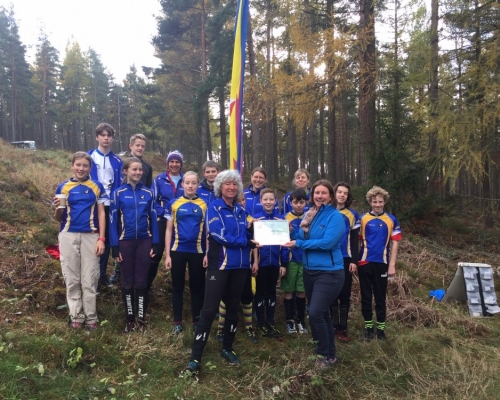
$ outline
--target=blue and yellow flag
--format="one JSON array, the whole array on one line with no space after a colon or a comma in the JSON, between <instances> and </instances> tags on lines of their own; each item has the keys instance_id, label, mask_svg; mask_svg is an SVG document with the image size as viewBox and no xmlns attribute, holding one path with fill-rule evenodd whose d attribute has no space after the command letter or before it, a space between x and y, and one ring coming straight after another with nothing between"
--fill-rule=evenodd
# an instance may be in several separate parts
<instances>
[{"instance_id":1,"label":"blue and yellow flag","mask_svg":"<svg viewBox=\"0 0 500 400\"><path fill-rule=\"evenodd\" d=\"M242 114L243 94L245 63L245 54L248 20L249 0L238 0L235 21L235 38L230 96L230 168L242 172Z\"/></svg>"}]
</instances>

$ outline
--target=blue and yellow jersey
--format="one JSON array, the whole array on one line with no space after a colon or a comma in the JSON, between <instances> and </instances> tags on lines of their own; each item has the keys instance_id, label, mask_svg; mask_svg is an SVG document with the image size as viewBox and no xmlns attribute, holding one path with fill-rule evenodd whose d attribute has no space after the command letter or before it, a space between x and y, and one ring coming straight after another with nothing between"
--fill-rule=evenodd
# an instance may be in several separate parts
<instances>
[{"instance_id":1,"label":"blue and yellow jersey","mask_svg":"<svg viewBox=\"0 0 500 400\"><path fill-rule=\"evenodd\" d=\"M354 234L356 235L355 240L357 240L358 233L352 233L361 226L359 217L358 213L354 210L349 208L345 208L338 210L342 215L344 219L345 225L345 231L340 244L341 251L344 258L352 258L351 243L351 235Z\"/></svg>"},{"instance_id":2,"label":"blue and yellow jersey","mask_svg":"<svg viewBox=\"0 0 500 400\"><path fill-rule=\"evenodd\" d=\"M118 246L120 240L144 239L152 237L152 244L159 244L159 236L156 212L154 208L154 200L153 191L140 182L134 187L127 183L122 186L113 192L110 207L110 226L109 233L111 246Z\"/></svg>"},{"instance_id":3,"label":"blue and yellow jersey","mask_svg":"<svg viewBox=\"0 0 500 400\"><path fill-rule=\"evenodd\" d=\"M66 201L67 206L63 212L60 227L60 231L77 233L98 232L99 228L97 205L110 201L102 184L89 178L81 182L73 178L63 182L56 188L56 194L65 194L67 198Z\"/></svg>"},{"instance_id":4,"label":"blue and yellow jersey","mask_svg":"<svg viewBox=\"0 0 500 400\"><path fill-rule=\"evenodd\" d=\"M169 202L165 210L165 214L167 219L173 222L174 234L171 246L171 251L177 251L193 253L204 253L206 248L205 221L207 206L204 200L197 196L192 199L183 196Z\"/></svg>"},{"instance_id":5,"label":"blue and yellow jersey","mask_svg":"<svg viewBox=\"0 0 500 400\"><path fill-rule=\"evenodd\" d=\"M291 225L294 231L298 232L300 229L300 224L306 212L300 215L296 215L293 211L289 211L284 217ZM291 257L290 261L295 262L302 262L303 250L298 248L290 248Z\"/></svg>"},{"instance_id":6,"label":"blue and yellow jersey","mask_svg":"<svg viewBox=\"0 0 500 400\"><path fill-rule=\"evenodd\" d=\"M361 225L360 234L362 241L362 246L360 250L360 256L358 264L363 265L372 262L383 263L388 264L390 256L390 240L398 241L402 239L400 226L395 216L384 212L383 214L377 216L370 213L366 213L360 217L360 221Z\"/></svg>"}]
</instances>

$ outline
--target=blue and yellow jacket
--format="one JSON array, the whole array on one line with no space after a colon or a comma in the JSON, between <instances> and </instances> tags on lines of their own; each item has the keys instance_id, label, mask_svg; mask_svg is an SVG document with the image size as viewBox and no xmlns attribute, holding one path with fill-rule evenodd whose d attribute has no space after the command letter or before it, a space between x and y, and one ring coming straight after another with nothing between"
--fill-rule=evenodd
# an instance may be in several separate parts
<instances>
[{"instance_id":1,"label":"blue and yellow jacket","mask_svg":"<svg viewBox=\"0 0 500 400\"><path fill-rule=\"evenodd\" d=\"M283 200L282 207L282 212L284 215L292 211L293 211L293 206L292 208L290 197L291 191L287 193L286 193ZM307 212L310 206L309 202L310 198L310 190L309 187L306 191L306 204L303 212Z\"/></svg>"},{"instance_id":2,"label":"blue and yellow jacket","mask_svg":"<svg viewBox=\"0 0 500 400\"><path fill-rule=\"evenodd\" d=\"M345 229L342 215L331 204L321 206L311 223L307 234L301 228L298 232L294 231L291 232L291 238L296 241L296 247L304 250L303 258L302 260L304 269L311 270L329 271L344 270L344 264L342 254L340 248L340 242Z\"/></svg>"},{"instance_id":3,"label":"blue and yellow jacket","mask_svg":"<svg viewBox=\"0 0 500 400\"><path fill-rule=\"evenodd\" d=\"M160 244L156 212L153 206L153 191L140 182L138 182L134 190L133 186L127 183L122 186L113 193L110 206L110 221L109 238L111 247L119 246L119 240L125 240L152 238L152 244Z\"/></svg>"},{"instance_id":4,"label":"blue and yellow jacket","mask_svg":"<svg viewBox=\"0 0 500 400\"><path fill-rule=\"evenodd\" d=\"M363 265L372 262L388 264L390 257L390 244L391 240L398 241L402 239L400 226L395 216L384 212L377 216L369 212L362 215L360 219L361 226L360 235L362 242L358 264Z\"/></svg>"},{"instance_id":5,"label":"blue and yellow jacket","mask_svg":"<svg viewBox=\"0 0 500 400\"><path fill-rule=\"evenodd\" d=\"M293 211L289 211L284 217L292 227L294 231L298 232L300 229L300 224L306 212L300 215L296 215ZM291 257L290 262L297 262L301 263L303 256L303 250L295 247L290 249Z\"/></svg>"},{"instance_id":6,"label":"blue and yellow jacket","mask_svg":"<svg viewBox=\"0 0 500 400\"><path fill-rule=\"evenodd\" d=\"M213 186L211 186L207 183L206 179L203 179L200 184L197 190L197 195L203 200L204 200L207 205L211 202L216 198Z\"/></svg>"},{"instance_id":7,"label":"blue and yellow jacket","mask_svg":"<svg viewBox=\"0 0 500 400\"><path fill-rule=\"evenodd\" d=\"M269 245L258 248L259 256L259 267L278 267L280 266L287 267L288 263L290 260L290 253L288 248L277 245ZM254 216L254 221L265 220L284 220L274 209L271 215L264 211Z\"/></svg>"},{"instance_id":8,"label":"blue and yellow jacket","mask_svg":"<svg viewBox=\"0 0 500 400\"><path fill-rule=\"evenodd\" d=\"M197 196L191 199L183 195L182 197L170 201L167 206L165 211L167 219L173 222L173 237L170 250L183 252L204 254L206 250L205 219L206 215L207 205L201 198Z\"/></svg>"},{"instance_id":9,"label":"blue and yellow jacket","mask_svg":"<svg viewBox=\"0 0 500 400\"><path fill-rule=\"evenodd\" d=\"M358 244L359 240L359 235L360 221L358 213L354 209L348 208L344 208L339 210L343 217L344 218L345 228L344 234L341 240L341 245L340 245L343 257L345 258L349 258L351 263L357 264L358 258L358 252L359 248Z\"/></svg>"},{"instance_id":10,"label":"blue and yellow jacket","mask_svg":"<svg viewBox=\"0 0 500 400\"><path fill-rule=\"evenodd\" d=\"M61 183L56 190L56 194L66 194L66 208L63 212L60 227L60 232L88 233L89 232L99 232L99 226L97 204L104 204L109 199L103 186L100 182L94 181L89 177L81 182L72 178Z\"/></svg>"},{"instance_id":11,"label":"blue and yellow jacket","mask_svg":"<svg viewBox=\"0 0 500 400\"><path fill-rule=\"evenodd\" d=\"M248 224L247 215L242 206L236 203L232 206L227 205L222 198L217 198L207 207L207 228L209 240L208 259L208 269L218 269L222 270L239 269L250 269L250 263L251 249L255 248L255 244L251 242L252 232Z\"/></svg>"},{"instance_id":12,"label":"blue and yellow jacket","mask_svg":"<svg viewBox=\"0 0 500 400\"><path fill-rule=\"evenodd\" d=\"M182 187L182 181L183 175L181 172L181 178L176 186L174 182L169 175L167 171L156 176L153 182L152 188L153 190L155 203L154 206L159 220L166 218L165 209L168 203L173 199L181 197L183 195L184 191Z\"/></svg>"}]
</instances>

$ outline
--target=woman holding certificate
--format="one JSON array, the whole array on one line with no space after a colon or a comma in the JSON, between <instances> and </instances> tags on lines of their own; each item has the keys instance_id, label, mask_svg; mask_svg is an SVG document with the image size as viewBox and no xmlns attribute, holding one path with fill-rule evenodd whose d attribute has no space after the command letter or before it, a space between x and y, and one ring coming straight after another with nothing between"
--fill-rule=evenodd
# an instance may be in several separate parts
<instances>
[{"instance_id":1,"label":"woman holding certificate","mask_svg":"<svg viewBox=\"0 0 500 400\"><path fill-rule=\"evenodd\" d=\"M237 170L227 170L220 173L214 181L214 192L217 199L210 203L206 211L207 231L209 240L207 254L208 262L203 309L195 331L191 358L187 366L182 373L183 376L197 374L200 369L202 354L208 339L211 326L219 307L220 301L224 293L225 298L226 312L221 356L231 365L237 365L241 362L234 352L232 347L235 335L238 318L238 312L241 296L250 268L250 255L251 249L257 247L257 243L251 239L252 235L245 210L237 201L238 196L242 189L241 179Z\"/></svg>"},{"instance_id":2,"label":"woman holding certificate","mask_svg":"<svg viewBox=\"0 0 500 400\"><path fill-rule=\"evenodd\" d=\"M329 306L337 297L344 283L344 267L343 258L340 248L340 242L345 229L342 215L337 211L334 191L331 182L323 179L316 182L311 189L310 208L303 219L298 230L292 228L290 235L292 240L284 245L291 248L295 247L303 250L303 277L305 290L309 306L309 318L313 339L317 342L316 349L317 357L316 364L319 369L327 368L336 362L334 332L329 311Z\"/></svg>"}]
</instances>

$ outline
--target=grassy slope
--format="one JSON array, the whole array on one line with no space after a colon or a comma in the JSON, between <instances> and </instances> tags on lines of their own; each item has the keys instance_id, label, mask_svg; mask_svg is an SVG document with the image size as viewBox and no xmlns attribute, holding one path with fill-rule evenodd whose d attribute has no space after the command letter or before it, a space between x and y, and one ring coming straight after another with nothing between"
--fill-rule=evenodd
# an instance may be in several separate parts
<instances>
[{"instance_id":1,"label":"grassy slope","mask_svg":"<svg viewBox=\"0 0 500 400\"><path fill-rule=\"evenodd\" d=\"M494 265L498 257L498 230L484 232L473 223L466 227L459 217L449 217L433 224L434 236L424 238L407 232L401 245L398 278L390 285L388 335L391 339L385 343L364 343L354 340L348 345L338 344L339 363L334 369L320 374L314 370L310 337L285 337L283 341L262 340L258 345L252 345L240 334L234 346L244 362L240 368L229 368L219 356L220 345L212 340L207 345L199 384L176 376L188 360L192 335L188 330L179 338L171 336L170 278L160 271L153 297L149 328L144 335L121 336L123 310L118 288L107 289L97 300L102 327L93 334L68 330L64 287L58 262L45 255L44 247L57 241L57 224L52 218L50 203L56 184L69 176L69 154L59 151L25 152L0 143L0 151L3 155L0 165L0 355L0 399L121 399L125 398L184 399L231 399L388 398L500 398L500 388L497 373L500 368L498 344L500 329L498 318L470 319L464 305L439 304L428 298L428 290L446 286L451 280L458 261L486 262ZM351 334L355 340L362 329L358 289L355 282L351 320ZM162 167L163 159L153 160L157 172ZM283 313L280 307L277 319L283 322Z\"/></svg>"}]
</instances>

